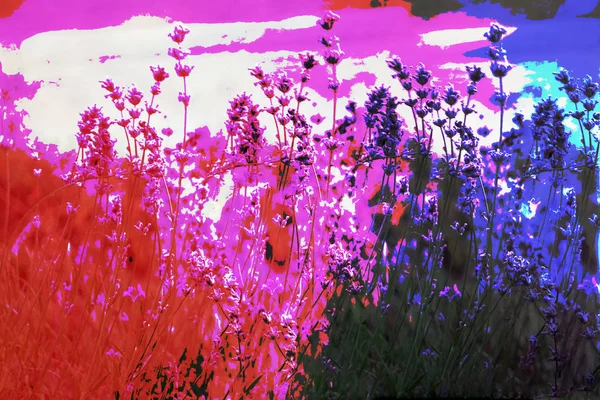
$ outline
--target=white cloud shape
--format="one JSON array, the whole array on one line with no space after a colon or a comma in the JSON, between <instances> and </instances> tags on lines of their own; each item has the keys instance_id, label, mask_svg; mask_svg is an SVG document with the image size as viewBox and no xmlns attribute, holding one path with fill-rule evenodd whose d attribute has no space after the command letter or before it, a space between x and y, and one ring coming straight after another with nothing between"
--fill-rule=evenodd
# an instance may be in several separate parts
<instances>
[{"instance_id":1,"label":"white cloud shape","mask_svg":"<svg viewBox=\"0 0 600 400\"><path fill-rule=\"evenodd\" d=\"M484 36L484 34L489 31L489 27L477 27L479 28L452 29L438 30L422 34L419 45L425 44L425 45L441 47L443 49L454 45L488 40ZM516 31L517 27L505 27L507 32L505 36L509 35Z\"/></svg>"}]
</instances>

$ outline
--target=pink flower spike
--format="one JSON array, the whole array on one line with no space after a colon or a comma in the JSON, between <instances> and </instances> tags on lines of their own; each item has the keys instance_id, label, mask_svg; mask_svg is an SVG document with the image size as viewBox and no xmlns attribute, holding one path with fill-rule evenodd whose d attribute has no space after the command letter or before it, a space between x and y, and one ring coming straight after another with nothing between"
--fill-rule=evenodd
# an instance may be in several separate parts
<instances>
[{"instance_id":1,"label":"pink flower spike","mask_svg":"<svg viewBox=\"0 0 600 400\"><path fill-rule=\"evenodd\" d=\"M462 298L462 294L459 290L457 286L457 284L454 284L453 288L456 295L461 296Z\"/></svg>"},{"instance_id":2,"label":"pink flower spike","mask_svg":"<svg viewBox=\"0 0 600 400\"><path fill-rule=\"evenodd\" d=\"M161 91L159 82L156 82L151 88L151 94L154 96L160 95Z\"/></svg>"},{"instance_id":3,"label":"pink flower spike","mask_svg":"<svg viewBox=\"0 0 600 400\"><path fill-rule=\"evenodd\" d=\"M334 23L338 21L340 19L339 15L336 14L330 11L328 11L324 16L323 18L317 21L317 24L321 26L324 30L331 30L333 27Z\"/></svg>"},{"instance_id":4,"label":"pink flower spike","mask_svg":"<svg viewBox=\"0 0 600 400\"><path fill-rule=\"evenodd\" d=\"M73 215L78 211L79 207L80 206L74 207L72 203L68 202L67 203L66 208L66 212L69 216Z\"/></svg>"},{"instance_id":5,"label":"pink flower spike","mask_svg":"<svg viewBox=\"0 0 600 400\"><path fill-rule=\"evenodd\" d=\"M137 296L142 297L144 297L145 299L146 295L141 285L138 282L137 288L139 295Z\"/></svg>"},{"instance_id":6,"label":"pink flower spike","mask_svg":"<svg viewBox=\"0 0 600 400\"><path fill-rule=\"evenodd\" d=\"M148 115L152 115L158 112L158 110L156 106L151 106L151 105L146 103L146 111Z\"/></svg>"},{"instance_id":7,"label":"pink flower spike","mask_svg":"<svg viewBox=\"0 0 600 400\"><path fill-rule=\"evenodd\" d=\"M123 355L119 352L114 350L112 348L106 352L106 355L112 357L120 357Z\"/></svg>"},{"instance_id":8,"label":"pink flower spike","mask_svg":"<svg viewBox=\"0 0 600 400\"><path fill-rule=\"evenodd\" d=\"M180 44L184 41L185 37L190 31L186 28L181 25L179 25L174 28L174 32L169 34L168 36L176 43Z\"/></svg>"},{"instance_id":9,"label":"pink flower spike","mask_svg":"<svg viewBox=\"0 0 600 400\"><path fill-rule=\"evenodd\" d=\"M168 128L163 128L161 132L162 132L162 134L168 137L172 136L173 132L173 130L172 129L167 127Z\"/></svg>"},{"instance_id":10,"label":"pink flower spike","mask_svg":"<svg viewBox=\"0 0 600 400\"><path fill-rule=\"evenodd\" d=\"M191 96L180 92L178 97L178 101L184 104L185 107L188 107L189 105L190 100Z\"/></svg>"},{"instance_id":11,"label":"pink flower spike","mask_svg":"<svg viewBox=\"0 0 600 400\"><path fill-rule=\"evenodd\" d=\"M104 81L100 81L101 84L103 89L107 90L107 91L112 93L116 88L113 81L109 78L108 78Z\"/></svg>"},{"instance_id":12,"label":"pink flower spike","mask_svg":"<svg viewBox=\"0 0 600 400\"><path fill-rule=\"evenodd\" d=\"M127 111L129 112L129 114L132 119L137 119L139 118L141 114L141 110L139 109L131 109Z\"/></svg>"},{"instance_id":13,"label":"pink flower spike","mask_svg":"<svg viewBox=\"0 0 600 400\"><path fill-rule=\"evenodd\" d=\"M261 67L259 66L257 66L254 68L249 69L250 73L250 75L257 79L257 80L261 80L264 79L265 76L263 71Z\"/></svg>"},{"instance_id":14,"label":"pink flower spike","mask_svg":"<svg viewBox=\"0 0 600 400\"><path fill-rule=\"evenodd\" d=\"M122 111L126 108L125 107L124 101L120 100L116 100L118 101L114 101L114 104L117 110Z\"/></svg>"},{"instance_id":15,"label":"pink flower spike","mask_svg":"<svg viewBox=\"0 0 600 400\"><path fill-rule=\"evenodd\" d=\"M101 293L97 295L96 303L101 305L104 306L106 305L106 301L105 296L103 293Z\"/></svg>"},{"instance_id":16,"label":"pink flower spike","mask_svg":"<svg viewBox=\"0 0 600 400\"><path fill-rule=\"evenodd\" d=\"M140 91L134 86L130 88L126 97L126 98L133 106L137 106L141 101L143 97L143 93Z\"/></svg>"},{"instance_id":17,"label":"pink flower spike","mask_svg":"<svg viewBox=\"0 0 600 400\"><path fill-rule=\"evenodd\" d=\"M194 66L183 65L179 63L175 66L175 70L178 76L181 77L185 77L189 76L194 67Z\"/></svg>"},{"instance_id":18,"label":"pink flower spike","mask_svg":"<svg viewBox=\"0 0 600 400\"><path fill-rule=\"evenodd\" d=\"M179 61L181 61L185 59L190 53L188 50L184 50L175 48L169 48L168 51L168 55L173 58Z\"/></svg>"},{"instance_id":19,"label":"pink flower spike","mask_svg":"<svg viewBox=\"0 0 600 400\"><path fill-rule=\"evenodd\" d=\"M117 121L117 125L122 126L120 127L125 127L130 123L130 119L121 119Z\"/></svg>"},{"instance_id":20,"label":"pink flower spike","mask_svg":"<svg viewBox=\"0 0 600 400\"><path fill-rule=\"evenodd\" d=\"M133 128L127 128L129 129L127 131L129 135L135 139L136 138L139 136L141 132L137 129Z\"/></svg>"},{"instance_id":21,"label":"pink flower spike","mask_svg":"<svg viewBox=\"0 0 600 400\"><path fill-rule=\"evenodd\" d=\"M108 97L112 99L110 100L116 101L121 99L122 97L122 92L121 88L117 86L107 95L104 97Z\"/></svg>"},{"instance_id":22,"label":"pink flower spike","mask_svg":"<svg viewBox=\"0 0 600 400\"><path fill-rule=\"evenodd\" d=\"M153 67L151 66L150 68L152 72L154 80L157 82L161 82L168 78L170 76L169 75L163 67L159 66Z\"/></svg>"}]
</instances>

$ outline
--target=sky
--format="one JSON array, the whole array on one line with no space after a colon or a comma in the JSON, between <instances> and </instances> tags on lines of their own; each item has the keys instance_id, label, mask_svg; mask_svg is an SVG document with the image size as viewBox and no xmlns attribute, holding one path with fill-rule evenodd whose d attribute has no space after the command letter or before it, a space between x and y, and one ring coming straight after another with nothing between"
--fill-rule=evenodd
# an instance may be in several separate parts
<instances>
[{"instance_id":1,"label":"sky","mask_svg":"<svg viewBox=\"0 0 600 400\"><path fill-rule=\"evenodd\" d=\"M39 82L40 86L33 98L19 103L30 114L25 123L39 139L55 142L63 151L73 147L77 117L83 108L104 102L98 81L109 76L122 86L133 84L147 91L152 80L147 66L160 64L168 67L173 64L166 54L171 43L166 36L175 21L185 23L192 31L187 44L192 50L191 62L196 66L191 90L196 111L192 117L192 125L207 126L213 131L223 128L222 115L232 97L241 92L258 93L246 69L261 64L273 69L291 67L299 52L317 52L320 32L315 23L325 9L332 8L343 18L335 29L347 58L340 66L340 72L349 80L344 86L346 96L363 97L372 85L393 84L385 64L385 58L394 53L410 66L422 62L438 77L442 86L451 83L460 84L466 64L488 65L485 56L486 42L482 35L492 21L514 30L505 41L509 61L517 66L511 75L510 90L521 96L521 112L532 106L531 97L559 94L550 74L561 66L573 71L575 76L599 76L594 47L600 45L600 36L587 33L598 31L600 14L594 1L580 0L545 1L473 0L416 1L314 0L283 2L277 0L200 2L191 8L188 1L135 0L126 2L116 0L90 1L68 0L5 0L0 7L0 62L5 75L21 74L27 83ZM181 120L176 100L177 87L166 87L161 107L170 120ZM322 83L311 99L327 109ZM537 86L536 90L523 90L528 85ZM164 96L175 100L165 104Z\"/></svg>"},{"instance_id":2,"label":"sky","mask_svg":"<svg viewBox=\"0 0 600 400\"><path fill-rule=\"evenodd\" d=\"M172 69L173 64L166 52L171 43L167 36L176 21L183 23L192 31L186 43L193 53L189 61L196 67L190 79L193 109L190 126L207 126L212 133L224 128L223 116L230 99L244 91L260 95L247 69L261 64L267 69L293 69L298 63L298 52L318 52L321 30L315 24L326 8L332 8L342 17L335 30L346 57L339 67L339 74L343 77L342 96L364 101L367 91L375 85L394 85L384 60L397 54L406 64L415 65L422 61L442 86L452 83L459 87L466 84L465 65L480 65L488 70L485 56L486 42L482 35L492 22L499 22L511 32L505 42L509 61L516 64L507 89L521 95L520 112L533 105L525 86L534 84L543 89L535 95L554 94L558 86L551 81L551 73L559 66L567 66L578 74L597 74L597 66L590 62L594 52L585 51L597 37L574 39L575 25L596 26L598 18L577 18L595 7L583 1L566 1L556 10L537 12L554 18L533 21L537 14L529 9L513 15L510 8L473 0L425 2L388 1L385 6L376 1L323 1L281 2L277 0L201 2L191 8L188 1L142 1L10 0L0 7L0 61L3 73L9 75L21 74L26 82L40 84L33 97L19 100L19 106L28 112L25 124L39 140L56 143L63 152L74 147L79 113L91 105L108 106L98 81L110 77L121 86L134 85L147 92L152 81L149 65L161 65ZM180 88L173 79L164 89L161 105L165 126L181 120L181 111L176 98ZM314 77L310 99L317 104L313 112L325 115L332 108L327 105L326 73ZM481 115L495 113L489 100L495 88L488 86L478 97Z\"/></svg>"}]
</instances>

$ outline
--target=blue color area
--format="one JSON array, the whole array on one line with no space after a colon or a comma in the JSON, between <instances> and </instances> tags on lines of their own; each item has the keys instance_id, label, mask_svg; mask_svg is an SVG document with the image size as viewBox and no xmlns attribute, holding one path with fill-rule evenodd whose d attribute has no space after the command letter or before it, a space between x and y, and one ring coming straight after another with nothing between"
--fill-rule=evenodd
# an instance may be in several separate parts
<instances>
[{"instance_id":1,"label":"blue color area","mask_svg":"<svg viewBox=\"0 0 600 400\"><path fill-rule=\"evenodd\" d=\"M559 91L560 83L556 82L553 75L561 67L567 69L574 78L582 78L589 74L596 81L600 76L600 18L580 17L598 8L598 2L589 0L568 0L558 10L554 18L543 20L532 20L521 14L515 14L498 4L483 3L479 4L468 3L459 11L481 18L491 18L497 20L500 25L517 27L516 31L502 40L507 54L508 61L513 64L518 64L532 72L529 76L531 83L520 93L509 96L506 107L511 108L519 99L530 98L536 101L550 97L555 98L566 98L565 92ZM487 58L487 45L464 54L468 57L479 58ZM570 140L574 145L581 146L581 133L575 128ZM567 111L572 111L572 105L568 104ZM510 80L510 74L506 79Z\"/></svg>"},{"instance_id":2,"label":"blue color area","mask_svg":"<svg viewBox=\"0 0 600 400\"><path fill-rule=\"evenodd\" d=\"M585 0L568 0L558 11L556 16L551 19L536 21L527 19L525 15L512 15L510 11L497 4L484 3L480 4L466 4L460 11L476 17L496 19L501 25L517 27L517 31L503 40L509 62L517 64L532 62L557 61L558 65L571 71L574 77L583 77L588 74L595 79L599 77L600 68L600 19L596 18L579 17L592 11L597 4L597 1ZM467 56L478 57L485 56L487 47L466 53Z\"/></svg>"}]
</instances>

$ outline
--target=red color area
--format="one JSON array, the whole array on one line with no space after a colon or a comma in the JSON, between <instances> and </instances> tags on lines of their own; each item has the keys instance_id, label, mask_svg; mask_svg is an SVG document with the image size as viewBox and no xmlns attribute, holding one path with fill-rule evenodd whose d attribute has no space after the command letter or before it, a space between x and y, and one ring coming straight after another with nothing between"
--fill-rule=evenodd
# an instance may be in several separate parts
<instances>
[{"instance_id":1,"label":"red color area","mask_svg":"<svg viewBox=\"0 0 600 400\"><path fill-rule=\"evenodd\" d=\"M4 150L0 151L0 211L9 218L2 223L1 248L12 248L21 232L16 255L9 250L1 254L10 258L0 280L2 284L0 300L15 307L17 314L3 308L0 312L0 319L12 322L0 329L0 346L9 349L0 359L0 364L10 368L10 374L19 385L13 385L9 394L35 393L52 397L54 388L61 388L59 393L69 398L90 396L103 398L115 390L122 390L138 360L144 359L149 371L173 358L178 358L187 346L190 356L197 350L194 346L202 344L206 350L214 346L211 334L217 328L210 290L199 290L193 299L175 299L173 304L183 303L187 311L175 313L176 306L163 312L165 324L157 322L158 334L148 327L161 292L161 280L152 273L157 270L158 258L151 250L158 233L153 229L144 237L133 227L134 222L153 223L153 217L140 208L145 181L110 179L115 191L123 193L125 230L132 259L125 262L125 268L111 268L111 252L118 250L106 241L105 234L112 226L98 230L97 218L103 214L96 198L77 186L69 186L53 172L55 168L47 159L35 160L22 150ZM273 265L275 260L286 256L291 244L291 226L279 228L272 219L278 214L292 214L288 207L284 206L280 192L274 191L261 196L261 219L274 242L274 261L267 263L279 277L290 266ZM281 363L281 355L268 346L254 346L250 352L257 365L246 370L248 377L268 373L262 386L273 391L280 380L275 374ZM244 388L226 378L232 366L218 357L207 361L217 373L210 385L210 393L224 396L228 384L233 392L241 392ZM249 342L256 344L269 328L256 313L258 309L242 302L240 312L243 317L241 328L246 332L256 332ZM257 303L275 315L283 304L290 302L293 294L287 291L271 297L264 289L257 292ZM321 313L323 304L311 309L317 298L310 290L306 302L299 310L298 322ZM26 369L42 363L48 367L39 374L25 381ZM225 334L222 345L237 346L237 338ZM80 208L72 217L67 213L67 201ZM149 361L144 343L152 344L154 350ZM39 216L39 228L30 226L35 214ZM226 272L216 264L214 271L219 278ZM36 348L49 350L33 357L31 353ZM208 255L213 249L208 240L203 249ZM223 219L235 219L234 213L224 213ZM9 340L9 338L27 338L27 343ZM188 340L191 336L197 339L192 346ZM172 326L175 330L170 334L164 330ZM77 387L65 382L81 382ZM16 360L27 360L25 367ZM82 253L86 255L84 261L77 256ZM201 177L205 172L201 168L197 171ZM0 375L9 373L0 367ZM23 313L32 308L33 314ZM64 371L59 375L51 371ZM209 158L215 159L211 150ZM22 231L29 224L30 230ZM109 302L110 308L102 309ZM34 322L28 315L35 315Z\"/></svg>"},{"instance_id":2,"label":"red color area","mask_svg":"<svg viewBox=\"0 0 600 400\"><path fill-rule=\"evenodd\" d=\"M5 18L9 17L23 4L25 0L3 0L0 4L0 18Z\"/></svg>"},{"instance_id":3,"label":"red color area","mask_svg":"<svg viewBox=\"0 0 600 400\"><path fill-rule=\"evenodd\" d=\"M270 250L269 254L264 255L271 269L278 273L284 273L290 266L290 249L292 246L292 235L293 213L290 207L284 205L283 198L280 193L273 197L270 192L267 196L261 197L261 209L265 209L267 214L265 220L267 235L267 246ZM278 225L273 219L277 214L284 218L287 217L289 222L286 226Z\"/></svg>"},{"instance_id":4,"label":"red color area","mask_svg":"<svg viewBox=\"0 0 600 400\"><path fill-rule=\"evenodd\" d=\"M327 0L326 3L331 10L340 10L346 8L353 8L360 9L373 8L372 1L370 0ZM410 12L411 8L411 4L403 0L388 0L384 2L386 7L401 7ZM382 3L385 0L381 0Z\"/></svg>"},{"instance_id":5,"label":"red color area","mask_svg":"<svg viewBox=\"0 0 600 400\"><path fill-rule=\"evenodd\" d=\"M97 218L103 214L97 197L88 195L83 188L67 184L53 173L55 167L48 159L35 160L24 151L4 148L0 152L0 209L2 213L0 244L2 250L2 301L13 305L15 312L1 314L0 319L7 322L0 330L0 347L5 348L0 361L0 375L13 378L12 392L1 391L19 398L28 393L46 393L48 398L58 386L69 398L77 398L89 391L95 391L99 382L90 365L111 378L102 380L105 390L120 387L125 377L121 375L126 367L113 364L111 359L104 356L105 347L116 347L125 355L136 357L134 348L144 335L139 329L145 316L140 312L140 302L134 305L127 296L115 297L111 307L103 311L103 305L111 300L111 292L117 283L125 289L137 286L149 295L156 290L156 279L149 273L156 264L151 250L156 233L153 228L146 237L133 227L138 220L145 224L155 220L140 207L142 184L111 178L110 183L123 194L124 220L123 231L127 239L115 245L108 241L106 235L114 226L110 221L101 229ZM47 368L32 376L23 360L34 364L43 363ZM80 209L74 214L67 213L67 202ZM65 381L80 382L80 386L64 386ZM103 323L110 323L109 335ZM38 216L39 228L32 221ZM60 378L51 371L62 371ZM17 244L16 255L10 250ZM46 348L48 352L36 350Z\"/></svg>"},{"instance_id":6,"label":"red color area","mask_svg":"<svg viewBox=\"0 0 600 400\"><path fill-rule=\"evenodd\" d=\"M112 247L102 232L94 228L95 219L102 212L101 199L87 194L85 190L75 185L70 185L54 174L55 167L47 159L35 160L21 150L4 150L0 154L0 209L3 213L2 244L12 248L15 242L19 242L17 257L14 262L19 265L20 279L27 281L29 275L35 272L33 254L43 249L49 252L41 258L51 258L52 252L66 253L69 244L72 261L76 263L75 257L86 243L101 243L101 245L87 247L87 255L99 262L110 262L99 257ZM115 192L123 193L123 208L130 205L128 219L124 223L124 233L128 239L125 244L130 268L135 269L135 274L139 279L147 278L149 268L152 263L150 259L152 252L139 250L153 248L150 239L156 229L151 228L148 236L143 236L133 225L140 220L144 225L153 224L155 218L141 208L141 201L145 183L109 178L108 183L114 187ZM39 217L40 228L22 232L33 221L34 217ZM80 208L71 216L67 211L68 202ZM40 173L39 177L34 174L37 169ZM106 226L107 230L116 226Z\"/></svg>"}]
</instances>

